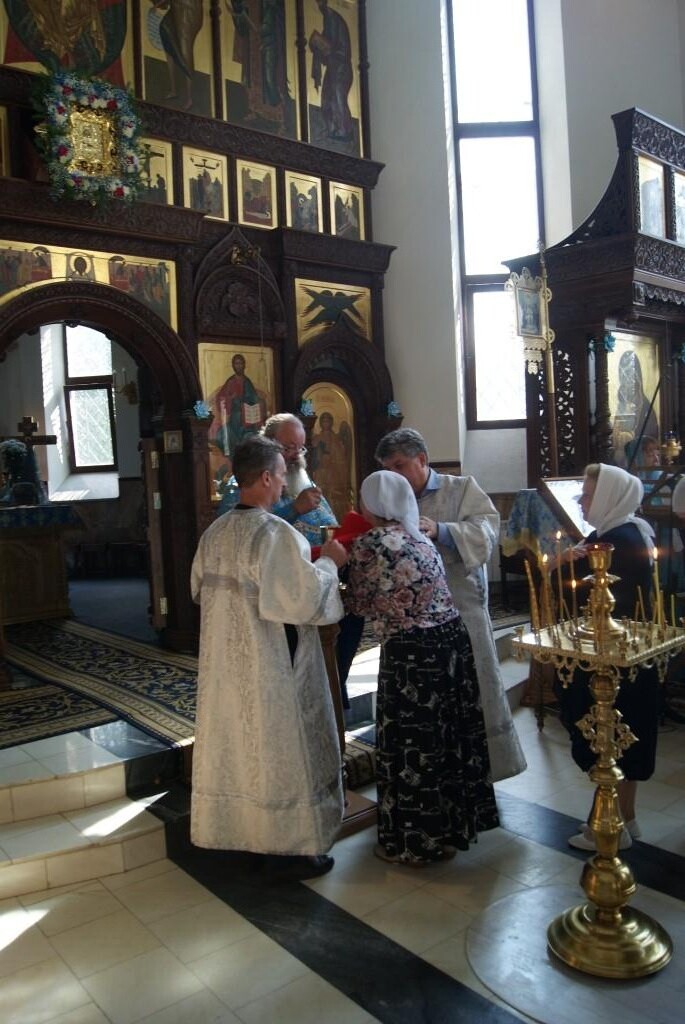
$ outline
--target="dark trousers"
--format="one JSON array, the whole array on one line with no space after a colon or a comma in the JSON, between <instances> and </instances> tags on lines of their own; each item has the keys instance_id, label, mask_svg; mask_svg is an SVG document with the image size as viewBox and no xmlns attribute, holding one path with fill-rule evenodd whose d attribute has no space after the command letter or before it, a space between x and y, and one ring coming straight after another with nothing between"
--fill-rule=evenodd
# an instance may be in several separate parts
<instances>
[{"instance_id":1,"label":"dark trousers","mask_svg":"<svg viewBox=\"0 0 685 1024\"><path fill-rule=\"evenodd\" d=\"M346 682L352 662L357 651L362 635L364 624L363 617L348 613L339 623L340 630L336 643L336 657L342 696L343 708L349 709L349 700L347 692Z\"/></svg>"}]
</instances>

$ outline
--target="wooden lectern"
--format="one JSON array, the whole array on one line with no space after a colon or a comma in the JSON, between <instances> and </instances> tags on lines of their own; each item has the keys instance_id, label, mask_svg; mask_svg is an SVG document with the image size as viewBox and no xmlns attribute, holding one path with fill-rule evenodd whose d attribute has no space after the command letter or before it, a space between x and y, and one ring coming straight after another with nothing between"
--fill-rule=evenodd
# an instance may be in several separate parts
<instances>
[{"instance_id":1,"label":"wooden lectern","mask_svg":"<svg viewBox=\"0 0 685 1024\"><path fill-rule=\"evenodd\" d=\"M338 623L318 627L319 631L335 713L342 761L346 744L342 696L336 657L336 641L339 631ZM375 802L356 793L348 790L345 778L343 774L345 794L345 808L339 838L349 835L375 825L377 821L377 806Z\"/></svg>"}]
</instances>

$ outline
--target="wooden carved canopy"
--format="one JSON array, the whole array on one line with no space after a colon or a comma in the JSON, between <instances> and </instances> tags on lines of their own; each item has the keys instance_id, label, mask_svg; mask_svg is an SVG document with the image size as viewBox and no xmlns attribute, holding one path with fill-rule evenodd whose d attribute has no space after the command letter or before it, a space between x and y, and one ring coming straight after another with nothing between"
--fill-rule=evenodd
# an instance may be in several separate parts
<instances>
[{"instance_id":1,"label":"wooden carved canopy","mask_svg":"<svg viewBox=\"0 0 685 1024\"><path fill-rule=\"evenodd\" d=\"M613 115L618 148L617 164L604 195L591 215L566 239L545 251L548 284L551 290L550 325L555 332L554 361L559 474L576 476L590 461L619 462L622 454L615 445L609 388L613 331L653 338L657 348L660 373L654 405L662 434L673 430L681 438L685 430L685 374L680 354L685 332L685 133L634 107ZM527 375L528 445L528 476L531 483L550 473L549 426L544 365L534 375ZM520 273L525 265L534 274L541 272L538 254L510 261L509 270Z\"/></svg>"}]
</instances>

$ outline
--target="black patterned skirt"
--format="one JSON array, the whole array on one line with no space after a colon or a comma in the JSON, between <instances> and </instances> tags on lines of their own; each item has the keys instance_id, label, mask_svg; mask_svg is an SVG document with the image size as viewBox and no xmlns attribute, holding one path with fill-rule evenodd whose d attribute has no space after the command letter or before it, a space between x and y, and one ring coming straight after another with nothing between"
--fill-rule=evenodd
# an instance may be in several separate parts
<instances>
[{"instance_id":1,"label":"black patterned skirt","mask_svg":"<svg viewBox=\"0 0 685 1024\"><path fill-rule=\"evenodd\" d=\"M445 859L445 846L465 850L480 832L499 825L490 771L487 743L471 643L460 617L444 625L414 630L387 638L381 648L377 701L377 775L379 818L379 842L389 856L415 863Z\"/></svg>"}]
</instances>

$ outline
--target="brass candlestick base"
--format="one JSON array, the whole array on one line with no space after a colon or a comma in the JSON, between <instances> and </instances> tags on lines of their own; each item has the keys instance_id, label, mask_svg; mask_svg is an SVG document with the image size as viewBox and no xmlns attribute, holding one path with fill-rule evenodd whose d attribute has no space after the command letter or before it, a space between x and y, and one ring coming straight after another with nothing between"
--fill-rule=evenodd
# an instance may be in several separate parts
<instances>
[{"instance_id":1,"label":"brass candlestick base","mask_svg":"<svg viewBox=\"0 0 685 1024\"><path fill-rule=\"evenodd\" d=\"M515 656L529 655L539 663L552 664L565 685L581 685L572 681L576 668L592 674L589 683L594 705L577 724L597 759L589 775L596 787L589 824L595 838L597 852L584 866L580 882L589 902L569 909L550 922L546 936L551 952L568 965L595 976L622 979L642 977L662 969L672 957L672 941L662 926L642 912L626 905L637 889L632 871L617 855L623 825L616 785L624 777L616 762L624 750L637 740L614 707L620 685L630 686L640 666L655 666L662 682L668 660L685 642L685 629L664 623L662 597L657 597L655 622L623 620L619 625L611 616L615 602L608 586L617 579L609 574L612 545L593 544L588 556L593 570L593 588L582 619L556 622L541 628L536 595L531 591L531 607L534 630L525 636L520 628L512 644ZM549 598L542 605L550 609Z\"/></svg>"},{"instance_id":2,"label":"brass candlestick base","mask_svg":"<svg viewBox=\"0 0 685 1024\"><path fill-rule=\"evenodd\" d=\"M620 927L606 930L598 917L598 912L587 903L570 909L555 919L548 928L547 937L550 950L560 959L571 967L599 977L625 979L642 977L658 971L668 963L672 955L672 942L664 929L647 915L634 908L627 907L620 913Z\"/></svg>"},{"instance_id":3,"label":"brass candlestick base","mask_svg":"<svg viewBox=\"0 0 685 1024\"><path fill-rule=\"evenodd\" d=\"M597 852L585 865L581 877L581 886L591 903L570 908L551 922L547 934L549 949L569 966L600 977L623 978L641 977L659 971L671 959L673 947L668 933L645 913L625 905L637 889L631 868L618 858L618 847L623 825L616 788L623 775L614 758L636 740L613 706L619 690L618 673L600 668L591 676L590 689L597 704L577 725L599 755L589 777L597 784L589 824L595 836Z\"/></svg>"}]
</instances>

